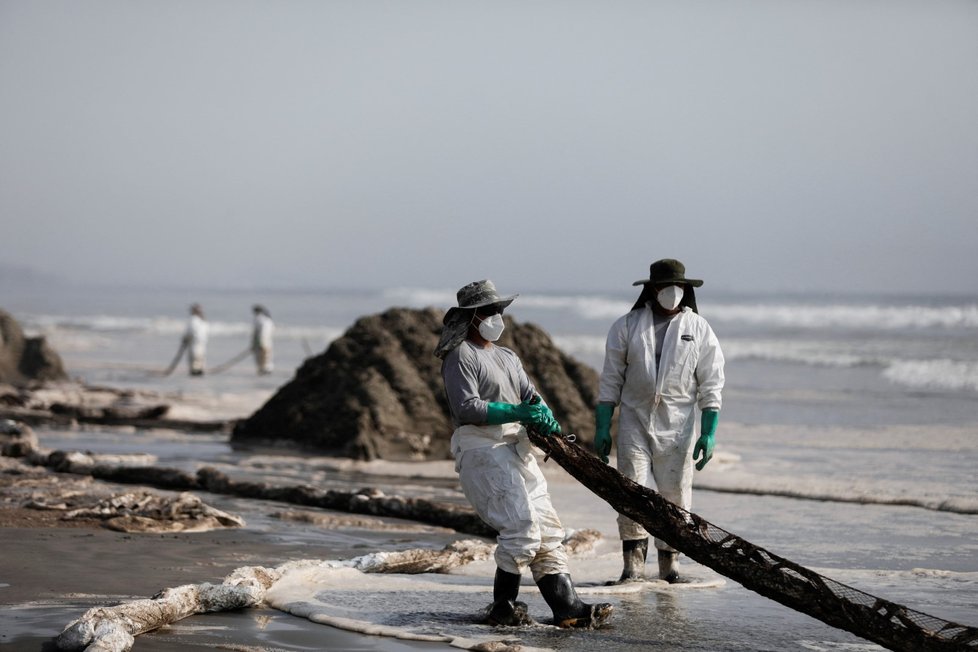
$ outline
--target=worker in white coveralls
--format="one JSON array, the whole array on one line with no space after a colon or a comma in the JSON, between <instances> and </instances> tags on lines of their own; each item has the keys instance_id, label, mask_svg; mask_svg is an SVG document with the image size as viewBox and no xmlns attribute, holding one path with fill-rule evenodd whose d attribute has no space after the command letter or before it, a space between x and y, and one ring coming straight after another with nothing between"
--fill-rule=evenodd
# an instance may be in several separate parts
<instances>
[{"instance_id":1,"label":"worker in white coveralls","mask_svg":"<svg viewBox=\"0 0 978 652\"><path fill-rule=\"evenodd\" d=\"M531 383L518 356L512 350L495 344L504 330L503 311L517 296L501 297L490 280L468 283L457 292L458 306L447 311L435 355L442 359L442 374L454 428L451 447L463 492L481 518L498 531L493 599L485 618L492 625L516 625L532 623L525 603L517 601L523 571L528 568L553 614L555 624L564 627L596 627L608 622L613 608L608 604L587 605L579 599L569 573L562 524L551 503L547 485L531 450L525 427L530 426L545 434L560 434L560 426Z\"/></svg>"},{"instance_id":2,"label":"worker in white coveralls","mask_svg":"<svg viewBox=\"0 0 978 652\"><path fill-rule=\"evenodd\" d=\"M204 374L206 350L209 328L201 306L195 303L190 308L190 318L183 339L183 344L188 350L189 373L193 376L200 376Z\"/></svg>"},{"instance_id":3,"label":"worker in white coveralls","mask_svg":"<svg viewBox=\"0 0 978 652\"><path fill-rule=\"evenodd\" d=\"M273 370L272 347L273 343L274 323L269 312L264 306L256 304L253 308L253 316L254 314L251 348L256 363L258 375L270 374Z\"/></svg>"},{"instance_id":4,"label":"worker in white coveralls","mask_svg":"<svg viewBox=\"0 0 978 652\"><path fill-rule=\"evenodd\" d=\"M691 507L693 461L700 471L712 457L724 378L724 358L716 336L707 321L698 314L693 288L702 286L703 281L685 278L685 266L676 259L662 259L651 264L649 278L633 283L644 287L631 311L617 320L608 333L603 369L600 375L594 450L607 463L612 444L610 428L616 404L620 406L617 443L617 466L623 475L648 488L652 478L659 494L688 511ZM643 580L648 546L648 533L641 525L619 513L618 524L625 566L617 583ZM656 538L659 578L671 583L682 582L677 561L678 551ZM698 437L696 411L700 413Z\"/></svg>"}]
</instances>

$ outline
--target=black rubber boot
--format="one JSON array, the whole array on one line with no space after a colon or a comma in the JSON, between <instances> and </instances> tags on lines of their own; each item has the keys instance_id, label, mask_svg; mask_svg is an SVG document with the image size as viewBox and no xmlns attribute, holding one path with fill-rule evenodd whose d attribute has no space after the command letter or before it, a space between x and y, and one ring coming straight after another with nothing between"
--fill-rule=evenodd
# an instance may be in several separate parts
<instances>
[{"instance_id":1,"label":"black rubber boot","mask_svg":"<svg viewBox=\"0 0 978 652\"><path fill-rule=\"evenodd\" d=\"M613 585L632 582L638 582L646 580L644 572L648 548L648 538L636 540L622 540L623 566L623 571L621 577L616 581L611 581L606 584Z\"/></svg>"},{"instance_id":2,"label":"black rubber boot","mask_svg":"<svg viewBox=\"0 0 978 652\"><path fill-rule=\"evenodd\" d=\"M658 550L659 578L671 584L686 583L690 581L681 576L678 571L678 552L662 550Z\"/></svg>"},{"instance_id":3,"label":"black rubber boot","mask_svg":"<svg viewBox=\"0 0 978 652\"><path fill-rule=\"evenodd\" d=\"M542 595L553 613L554 624L562 628L580 628L593 629L605 625L610 619L613 609L612 604L602 603L594 605L583 603L579 598L568 573L546 575L536 581Z\"/></svg>"},{"instance_id":4,"label":"black rubber boot","mask_svg":"<svg viewBox=\"0 0 978 652\"><path fill-rule=\"evenodd\" d=\"M486 614L486 622L491 625L498 626L515 626L532 624L534 620L529 616L527 604L516 600L520 589L521 575L507 572L497 568L495 576L493 594L493 602L488 608Z\"/></svg>"}]
</instances>

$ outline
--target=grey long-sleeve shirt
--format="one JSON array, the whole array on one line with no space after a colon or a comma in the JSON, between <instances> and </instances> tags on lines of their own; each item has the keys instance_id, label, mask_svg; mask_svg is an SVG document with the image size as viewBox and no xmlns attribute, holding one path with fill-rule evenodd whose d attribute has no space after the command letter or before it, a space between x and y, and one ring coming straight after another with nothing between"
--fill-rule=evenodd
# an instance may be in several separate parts
<instances>
[{"instance_id":1,"label":"grey long-sleeve shirt","mask_svg":"<svg viewBox=\"0 0 978 652\"><path fill-rule=\"evenodd\" d=\"M442 366L442 375L454 427L458 427L465 424L482 425L486 423L488 401L518 404L535 396L535 389L524 370L519 357L510 349L493 344L486 348L481 348L466 340L445 356Z\"/></svg>"}]
</instances>

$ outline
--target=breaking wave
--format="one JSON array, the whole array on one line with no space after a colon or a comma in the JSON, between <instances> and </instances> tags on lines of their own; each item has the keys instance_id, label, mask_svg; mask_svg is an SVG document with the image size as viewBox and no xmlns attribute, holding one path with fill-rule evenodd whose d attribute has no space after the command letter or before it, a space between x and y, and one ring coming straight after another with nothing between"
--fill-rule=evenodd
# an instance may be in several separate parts
<instances>
[{"instance_id":1,"label":"breaking wave","mask_svg":"<svg viewBox=\"0 0 978 652\"><path fill-rule=\"evenodd\" d=\"M901 358L891 351L884 349L865 351L865 346L858 343L848 342L785 340L758 340L739 338L726 338L721 342L725 358L728 362L749 360L841 369L865 367L880 369L881 376L891 383L910 388L978 392L978 360L956 360L948 358L928 358L912 360ZM577 335L554 336L556 345L572 356L600 370L604 355L605 337Z\"/></svg>"},{"instance_id":2,"label":"breaking wave","mask_svg":"<svg viewBox=\"0 0 978 652\"><path fill-rule=\"evenodd\" d=\"M934 306L910 305L869 305L859 306L836 304L780 304L716 303L703 313L712 321L759 325L769 327L816 329L892 330L940 328L945 329L978 329L978 304Z\"/></svg>"},{"instance_id":3,"label":"breaking wave","mask_svg":"<svg viewBox=\"0 0 978 652\"><path fill-rule=\"evenodd\" d=\"M941 305L928 305L893 302L889 305L880 302L855 305L838 302L828 303L816 300L780 301L741 300L737 301L718 299L705 302L701 309L702 314L713 322L754 325L772 328L879 330L885 331L934 328L955 329L978 329L978 303L947 302ZM628 311L634 301L634 297L594 294L549 294L520 293L519 310L562 312L571 313L584 320L602 320L610 322ZM413 307L433 306L447 308L456 304L455 290L404 287L385 290L384 299Z\"/></svg>"},{"instance_id":4,"label":"breaking wave","mask_svg":"<svg viewBox=\"0 0 978 652\"><path fill-rule=\"evenodd\" d=\"M155 336L178 336L186 330L187 320L167 317L122 317L101 315L69 317L53 315L27 316L23 324L26 332L33 333L38 332L42 334L66 333L98 335L129 334L139 334ZM344 330L336 327L316 326L292 326L277 324L275 332L276 339L295 340L312 339L330 341L339 337ZM210 337L249 337L253 327L251 322L242 321L234 322L209 320Z\"/></svg>"},{"instance_id":5,"label":"breaking wave","mask_svg":"<svg viewBox=\"0 0 978 652\"><path fill-rule=\"evenodd\" d=\"M519 311L561 311L570 312L583 319L590 320L612 320L624 314L632 305L628 300L597 295L556 295L529 293L519 293ZM456 291L415 288L396 288L384 291L384 297L389 300L393 300L410 307L418 307L435 306L443 309L456 305ZM522 312L517 318L523 320Z\"/></svg>"},{"instance_id":6,"label":"breaking wave","mask_svg":"<svg viewBox=\"0 0 978 652\"><path fill-rule=\"evenodd\" d=\"M978 392L978 362L964 362L945 359L935 360L917 360L893 362L883 371L883 376L893 382L911 387L962 390Z\"/></svg>"}]
</instances>

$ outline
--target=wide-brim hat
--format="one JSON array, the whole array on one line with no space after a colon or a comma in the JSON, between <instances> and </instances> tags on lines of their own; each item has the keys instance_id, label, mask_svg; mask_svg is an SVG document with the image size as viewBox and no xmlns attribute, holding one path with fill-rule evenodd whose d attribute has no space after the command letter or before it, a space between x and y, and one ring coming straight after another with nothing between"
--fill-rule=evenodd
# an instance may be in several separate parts
<instances>
[{"instance_id":1,"label":"wide-brim hat","mask_svg":"<svg viewBox=\"0 0 978 652\"><path fill-rule=\"evenodd\" d=\"M458 306L449 309L442 322L446 325L454 321L459 321L460 316L467 314L467 311L497 304L504 308L510 305L519 295L517 294L504 297L500 295L491 280L483 280L470 283L458 290L457 295Z\"/></svg>"},{"instance_id":2,"label":"wide-brim hat","mask_svg":"<svg viewBox=\"0 0 978 652\"><path fill-rule=\"evenodd\" d=\"M458 290L457 295L458 309L474 309L491 305L499 305L504 308L510 305L519 295L515 294L505 297L501 296L491 280L483 280L471 283Z\"/></svg>"},{"instance_id":3,"label":"wide-brim hat","mask_svg":"<svg viewBox=\"0 0 978 652\"><path fill-rule=\"evenodd\" d=\"M660 285L674 284L687 285L694 287L699 287L703 285L703 281L698 279L689 279L685 277L685 267L680 261L673 259L662 259L650 264L649 278L636 281L632 285L636 286L645 284Z\"/></svg>"}]
</instances>

